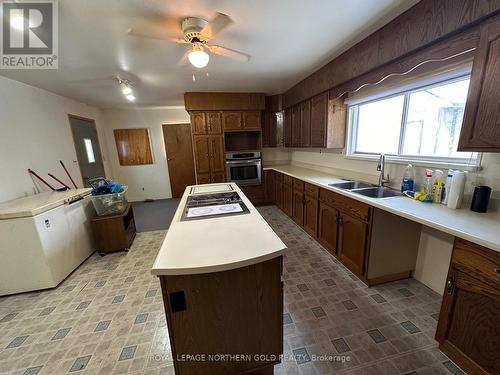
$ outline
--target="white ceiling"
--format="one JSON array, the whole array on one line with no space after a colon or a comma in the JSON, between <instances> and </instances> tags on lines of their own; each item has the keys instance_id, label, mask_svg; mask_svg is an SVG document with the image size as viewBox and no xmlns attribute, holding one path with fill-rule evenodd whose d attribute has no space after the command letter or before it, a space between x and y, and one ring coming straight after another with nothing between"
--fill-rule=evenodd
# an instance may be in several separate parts
<instances>
[{"instance_id":1,"label":"white ceiling","mask_svg":"<svg viewBox=\"0 0 500 375\"><path fill-rule=\"evenodd\" d=\"M0 74L89 104L102 107L182 105L184 91L231 91L276 93L283 92L348 48L419 1L416 0L172 0L59 0L59 70L26 70L13 71L1 70ZM208 66L203 71L177 64L188 46L163 41L133 38L126 34L129 27L138 32L156 30L165 17L181 19L187 15L209 19L215 11L227 14L236 22L214 38L214 43L245 52L252 56L249 62L243 63L212 55ZM127 102L111 78L117 75L131 79L137 99L134 104ZM196 82L192 80L193 71L197 76Z\"/></svg>"}]
</instances>

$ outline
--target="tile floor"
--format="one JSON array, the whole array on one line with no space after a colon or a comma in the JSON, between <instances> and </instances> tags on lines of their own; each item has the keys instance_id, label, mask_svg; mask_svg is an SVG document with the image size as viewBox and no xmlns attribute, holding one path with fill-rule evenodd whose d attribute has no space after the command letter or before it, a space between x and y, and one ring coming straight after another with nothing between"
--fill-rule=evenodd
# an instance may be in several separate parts
<instances>
[{"instance_id":1,"label":"tile floor","mask_svg":"<svg viewBox=\"0 0 500 375\"><path fill-rule=\"evenodd\" d=\"M159 284L149 271L166 231L139 233L129 253L115 253L102 257L94 254L56 289L0 298L0 373L29 374L126 374L174 374ZM267 206L258 209L289 248L285 257L284 362L274 370L277 374L463 374L460 370L439 351L433 338L441 297L414 279L368 288L326 252L276 207Z\"/></svg>"}]
</instances>

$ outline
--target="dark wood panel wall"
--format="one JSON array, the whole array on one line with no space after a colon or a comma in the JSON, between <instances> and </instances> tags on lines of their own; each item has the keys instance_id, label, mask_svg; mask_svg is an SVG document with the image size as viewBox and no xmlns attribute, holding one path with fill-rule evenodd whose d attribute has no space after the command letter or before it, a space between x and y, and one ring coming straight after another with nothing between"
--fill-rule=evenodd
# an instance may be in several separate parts
<instances>
[{"instance_id":1,"label":"dark wood panel wall","mask_svg":"<svg viewBox=\"0 0 500 375\"><path fill-rule=\"evenodd\" d=\"M262 93L251 93L207 92L186 92L184 95L185 108L187 111L234 110L265 110L265 95Z\"/></svg>"},{"instance_id":2,"label":"dark wood panel wall","mask_svg":"<svg viewBox=\"0 0 500 375\"><path fill-rule=\"evenodd\" d=\"M500 12L500 0L423 0L383 27L360 42L294 86L283 94L283 107L287 108L324 91L328 90L394 61L463 31Z\"/></svg>"}]
</instances>

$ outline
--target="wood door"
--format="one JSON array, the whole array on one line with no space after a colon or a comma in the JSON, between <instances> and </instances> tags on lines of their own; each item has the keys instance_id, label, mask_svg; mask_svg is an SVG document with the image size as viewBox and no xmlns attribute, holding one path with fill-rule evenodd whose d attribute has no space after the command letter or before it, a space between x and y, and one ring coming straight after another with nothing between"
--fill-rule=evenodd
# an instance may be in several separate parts
<instances>
[{"instance_id":1,"label":"wood door","mask_svg":"<svg viewBox=\"0 0 500 375\"><path fill-rule=\"evenodd\" d=\"M210 135L209 138L209 143L210 165L210 171L212 174L219 173L225 173L225 166L224 151L223 136L219 135Z\"/></svg>"},{"instance_id":2,"label":"wood door","mask_svg":"<svg viewBox=\"0 0 500 375\"><path fill-rule=\"evenodd\" d=\"M461 133L458 147L458 151L473 151L500 152L500 111L499 107L500 87L500 16L491 21L481 26L479 46L475 56L473 66Z\"/></svg>"},{"instance_id":3,"label":"wood door","mask_svg":"<svg viewBox=\"0 0 500 375\"><path fill-rule=\"evenodd\" d=\"M300 105L297 105L293 107L292 112L292 147L300 147L301 143L301 118Z\"/></svg>"},{"instance_id":4,"label":"wood door","mask_svg":"<svg viewBox=\"0 0 500 375\"><path fill-rule=\"evenodd\" d=\"M261 111L244 111L243 114L243 124L242 128L245 130L261 130Z\"/></svg>"},{"instance_id":5,"label":"wood door","mask_svg":"<svg viewBox=\"0 0 500 375\"><path fill-rule=\"evenodd\" d=\"M196 171L197 175L207 174L208 176L210 173L210 159L209 136L203 135L194 135L193 138L193 146L195 155L195 159Z\"/></svg>"},{"instance_id":6,"label":"wood door","mask_svg":"<svg viewBox=\"0 0 500 375\"><path fill-rule=\"evenodd\" d=\"M286 184L283 184L282 207L283 211L290 217L292 217L293 197L293 187Z\"/></svg>"},{"instance_id":7,"label":"wood door","mask_svg":"<svg viewBox=\"0 0 500 375\"><path fill-rule=\"evenodd\" d=\"M203 134L207 134L207 125L206 116L204 112L200 112L196 111L190 113L192 130L192 134L202 135Z\"/></svg>"},{"instance_id":8,"label":"wood door","mask_svg":"<svg viewBox=\"0 0 500 375\"><path fill-rule=\"evenodd\" d=\"M301 112L301 128L300 147L310 147L311 145L311 103L310 99L305 101L300 104Z\"/></svg>"},{"instance_id":9,"label":"wood door","mask_svg":"<svg viewBox=\"0 0 500 375\"><path fill-rule=\"evenodd\" d=\"M309 233L312 237L316 238L318 233L318 209L319 203L318 199L311 197L306 194L304 198L304 207L303 220L303 224L305 231Z\"/></svg>"},{"instance_id":10,"label":"wood door","mask_svg":"<svg viewBox=\"0 0 500 375\"><path fill-rule=\"evenodd\" d=\"M338 224L339 216L339 211L336 209L324 203L320 202L319 205L319 212L318 235L318 239L321 244L333 255L337 255Z\"/></svg>"},{"instance_id":11,"label":"wood door","mask_svg":"<svg viewBox=\"0 0 500 375\"><path fill-rule=\"evenodd\" d=\"M339 232L338 251L339 257L343 264L349 268L354 273L358 276L363 276L367 241L368 225L364 222L344 213L340 213L339 226Z\"/></svg>"},{"instance_id":12,"label":"wood door","mask_svg":"<svg viewBox=\"0 0 500 375\"><path fill-rule=\"evenodd\" d=\"M302 226L304 222L304 192L299 190L294 189L293 192L292 216L292 219L298 224Z\"/></svg>"},{"instance_id":13,"label":"wood door","mask_svg":"<svg viewBox=\"0 0 500 375\"><path fill-rule=\"evenodd\" d=\"M205 117L206 115L207 129L209 134L222 134L222 117L220 112L216 111L212 111L210 112L206 112Z\"/></svg>"},{"instance_id":14,"label":"wood door","mask_svg":"<svg viewBox=\"0 0 500 375\"><path fill-rule=\"evenodd\" d=\"M84 187L89 187L88 180L98 177L105 177L105 173L99 141L95 123L94 120L71 115L69 115L69 119L79 166L83 181ZM71 181L66 180L66 185L73 187L70 182Z\"/></svg>"},{"instance_id":15,"label":"wood door","mask_svg":"<svg viewBox=\"0 0 500 375\"><path fill-rule=\"evenodd\" d=\"M326 147L326 132L327 128L328 106L328 91L312 98L311 101L311 118L310 143L311 147Z\"/></svg>"},{"instance_id":16,"label":"wood door","mask_svg":"<svg viewBox=\"0 0 500 375\"><path fill-rule=\"evenodd\" d=\"M235 130L241 130L242 128L242 112L240 111L223 111L222 113L222 117L223 129L228 131Z\"/></svg>"},{"instance_id":17,"label":"wood door","mask_svg":"<svg viewBox=\"0 0 500 375\"><path fill-rule=\"evenodd\" d=\"M284 112L283 132L284 136L284 146L287 147L292 147L292 113L293 113L292 109L286 109Z\"/></svg>"},{"instance_id":18,"label":"wood door","mask_svg":"<svg viewBox=\"0 0 500 375\"><path fill-rule=\"evenodd\" d=\"M162 127L167 160L170 183L173 198L177 198L182 196L187 186L196 184L196 180L194 162L192 141L190 124L169 124Z\"/></svg>"},{"instance_id":19,"label":"wood door","mask_svg":"<svg viewBox=\"0 0 500 375\"><path fill-rule=\"evenodd\" d=\"M485 283L463 272L452 266L449 272L447 282L440 313L436 338L440 343L440 349L468 373L473 374L499 374L500 364L499 350L500 346L500 291L495 283Z\"/></svg>"},{"instance_id":20,"label":"wood door","mask_svg":"<svg viewBox=\"0 0 500 375\"><path fill-rule=\"evenodd\" d=\"M176 374L208 375L254 373L249 371L271 364L277 363L283 350L283 292L281 279L282 257L273 259L248 266L225 271L191 275L161 276L160 280L167 319L169 336ZM225 354L231 359L223 360L196 360L196 355L214 356ZM250 361L241 355L250 355ZM242 360L233 360L238 354ZM261 374L269 372L254 372Z\"/></svg>"}]
</instances>

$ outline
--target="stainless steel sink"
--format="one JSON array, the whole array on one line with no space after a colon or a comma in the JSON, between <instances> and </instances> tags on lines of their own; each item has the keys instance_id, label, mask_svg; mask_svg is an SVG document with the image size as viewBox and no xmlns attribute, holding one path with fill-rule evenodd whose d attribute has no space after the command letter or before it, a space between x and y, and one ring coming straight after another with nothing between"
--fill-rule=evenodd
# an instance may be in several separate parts
<instances>
[{"instance_id":1,"label":"stainless steel sink","mask_svg":"<svg viewBox=\"0 0 500 375\"><path fill-rule=\"evenodd\" d=\"M366 188L375 187L375 185L363 182L357 181L345 181L347 182L333 183L328 185L330 186L346 190L351 190L355 189Z\"/></svg>"},{"instance_id":2,"label":"stainless steel sink","mask_svg":"<svg viewBox=\"0 0 500 375\"><path fill-rule=\"evenodd\" d=\"M401 196L402 195L399 191L385 187L371 187L369 188L364 188L353 190L351 190L351 192L372 198L384 198Z\"/></svg>"}]
</instances>

